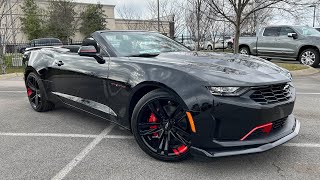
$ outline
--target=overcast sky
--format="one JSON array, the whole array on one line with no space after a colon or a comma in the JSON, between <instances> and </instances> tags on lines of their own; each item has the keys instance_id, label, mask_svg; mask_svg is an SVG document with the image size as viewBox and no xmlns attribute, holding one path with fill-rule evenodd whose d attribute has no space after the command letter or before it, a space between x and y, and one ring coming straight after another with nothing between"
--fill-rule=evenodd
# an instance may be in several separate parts
<instances>
[{"instance_id":1,"label":"overcast sky","mask_svg":"<svg viewBox=\"0 0 320 180\"><path fill-rule=\"evenodd\" d=\"M149 0L76 0L74 1L78 1L90 3L95 3L99 2L103 4L109 4L116 5L116 7L120 7L124 5L124 4L128 7L135 9L137 9L141 12L147 12L147 4ZM275 16L271 22L269 23L272 24L296 24L293 19L287 19L282 16ZM310 11L308 17L311 17L305 22L299 22L302 24L312 26L312 19L313 13L311 8L308 8L305 10ZM118 10L115 10L115 14L116 18L119 18L117 11ZM173 0L176 1L184 1L182 0Z\"/></svg>"}]
</instances>

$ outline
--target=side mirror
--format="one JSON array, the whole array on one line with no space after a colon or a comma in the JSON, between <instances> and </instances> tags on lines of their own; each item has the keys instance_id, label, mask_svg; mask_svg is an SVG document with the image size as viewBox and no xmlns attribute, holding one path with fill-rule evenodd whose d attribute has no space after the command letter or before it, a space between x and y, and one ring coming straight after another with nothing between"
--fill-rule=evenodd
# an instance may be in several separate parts
<instances>
[{"instance_id":1,"label":"side mirror","mask_svg":"<svg viewBox=\"0 0 320 180\"><path fill-rule=\"evenodd\" d=\"M93 46L89 45L91 46L81 46L78 52L79 55L82 56L92 57L96 59L96 61L100 64L104 64L105 62L105 61L102 56L99 55L97 49Z\"/></svg>"},{"instance_id":2,"label":"side mirror","mask_svg":"<svg viewBox=\"0 0 320 180\"><path fill-rule=\"evenodd\" d=\"M293 39L297 39L298 37L297 33L288 33L288 37L292 37Z\"/></svg>"}]
</instances>

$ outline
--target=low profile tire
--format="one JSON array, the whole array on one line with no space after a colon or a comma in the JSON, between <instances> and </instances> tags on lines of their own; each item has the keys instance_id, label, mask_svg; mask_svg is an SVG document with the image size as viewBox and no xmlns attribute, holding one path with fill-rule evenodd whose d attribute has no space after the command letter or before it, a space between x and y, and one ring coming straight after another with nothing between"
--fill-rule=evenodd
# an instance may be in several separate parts
<instances>
[{"instance_id":1,"label":"low profile tire","mask_svg":"<svg viewBox=\"0 0 320 180\"><path fill-rule=\"evenodd\" d=\"M27 76L26 81L26 85L28 98L31 106L35 111L42 112L48 111L53 109L54 105L54 104L49 101L48 101L47 97L45 93L45 89L43 84L41 80L38 75L32 72Z\"/></svg>"},{"instance_id":2,"label":"low profile tire","mask_svg":"<svg viewBox=\"0 0 320 180\"><path fill-rule=\"evenodd\" d=\"M213 47L210 45L208 45L207 50L213 50Z\"/></svg>"},{"instance_id":3,"label":"low profile tire","mask_svg":"<svg viewBox=\"0 0 320 180\"><path fill-rule=\"evenodd\" d=\"M241 47L239 50L240 54L249 55L250 55L250 51L248 47L244 46L245 47Z\"/></svg>"},{"instance_id":4,"label":"low profile tire","mask_svg":"<svg viewBox=\"0 0 320 180\"><path fill-rule=\"evenodd\" d=\"M317 67L319 65L320 57L319 51L315 49L307 49L303 51L302 51L299 56L299 60L301 64L310 66L315 67Z\"/></svg>"},{"instance_id":5,"label":"low profile tire","mask_svg":"<svg viewBox=\"0 0 320 180\"><path fill-rule=\"evenodd\" d=\"M191 130L189 122L186 116L186 112L183 107L174 96L165 91L159 90L154 90L145 95L137 104L133 112L131 124L133 134L138 144L142 150L152 157L162 161L180 161L189 157L190 155L189 151L191 143Z\"/></svg>"}]
</instances>

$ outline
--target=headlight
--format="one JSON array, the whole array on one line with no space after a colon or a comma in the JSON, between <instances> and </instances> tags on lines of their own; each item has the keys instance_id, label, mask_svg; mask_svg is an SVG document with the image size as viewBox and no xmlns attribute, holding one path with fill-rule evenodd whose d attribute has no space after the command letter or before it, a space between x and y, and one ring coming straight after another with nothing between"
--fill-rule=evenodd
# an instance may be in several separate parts
<instances>
[{"instance_id":1,"label":"headlight","mask_svg":"<svg viewBox=\"0 0 320 180\"><path fill-rule=\"evenodd\" d=\"M287 76L290 80L291 82L293 78L292 79L292 74L290 72L286 72L286 78Z\"/></svg>"},{"instance_id":2,"label":"headlight","mask_svg":"<svg viewBox=\"0 0 320 180\"><path fill-rule=\"evenodd\" d=\"M221 96L239 96L246 92L248 89L249 88L237 87L207 87L212 94L212 95Z\"/></svg>"}]
</instances>

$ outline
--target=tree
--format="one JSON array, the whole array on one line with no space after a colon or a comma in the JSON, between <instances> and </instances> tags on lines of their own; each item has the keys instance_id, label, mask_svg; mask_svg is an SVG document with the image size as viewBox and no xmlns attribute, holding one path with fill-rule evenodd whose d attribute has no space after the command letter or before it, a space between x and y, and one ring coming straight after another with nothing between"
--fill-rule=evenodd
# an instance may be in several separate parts
<instances>
[{"instance_id":1,"label":"tree","mask_svg":"<svg viewBox=\"0 0 320 180\"><path fill-rule=\"evenodd\" d=\"M50 36L52 36L60 39L63 41L68 41L70 37L74 35L76 30L75 22L75 18L76 14L75 9L76 4L70 1L66 0L51 0L48 9L48 18L46 26L46 33Z\"/></svg>"},{"instance_id":2,"label":"tree","mask_svg":"<svg viewBox=\"0 0 320 180\"><path fill-rule=\"evenodd\" d=\"M37 5L34 0L24 0L24 3L20 6L24 15L25 16L20 17L21 24L22 24L21 30L26 34L29 40L35 39L39 38L43 36L43 22L41 18L41 11L39 7Z\"/></svg>"},{"instance_id":3,"label":"tree","mask_svg":"<svg viewBox=\"0 0 320 180\"><path fill-rule=\"evenodd\" d=\"M98 5L88 5L84 12L83 11L80 15L80 19L82 20L80 30L81 33L87 36L94 32L98 30L104 30L106 27L107 22L106 21L107 16L106 16L101 4L96 4Z\"/></svg>"},{"instance_id":4,"label":"tree","mask_svg":"<svg viewBox=\"0 0 320 180\"><path fill-rule=\"evenodd\" d=\"M288 7L287 12L293 11L294 7L305 4L300 2L300 0L205 0L207 4L210 9L214 14L218 14L221 18L225 19L234 25L235 28L234 53L238 53L239 51L238 47L241 27L250 16L264 9L278 9L287 10L284 8ZM218 17L216 17L210 17L214 19Z\"/></svg>"},{"instance_id":5,"label":"tree","mask_svg":"<svg viewBox=\"0 0 320 180\"><path fill-rule=\"evenodd\" d=\"M181 34L182 34L185 29L185 15L184 17L185 9L185 3L183 2L168 0L160 0L159 6L160 12L159 11L161 21L165 21L170 22L170 21L174 22L174 36L177 37ZM157 19L158 13L158 7L157 0L149 0L148 2L148 6L150 13L152 19ZM161 31L165 32L164 28L163 23L160 22L160 27Z\"/></svg>"}]
</instances>

